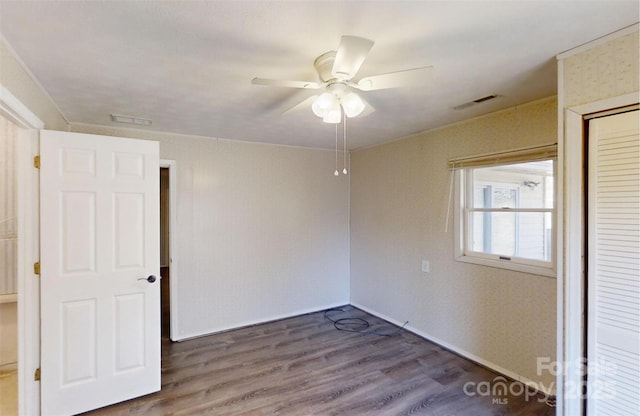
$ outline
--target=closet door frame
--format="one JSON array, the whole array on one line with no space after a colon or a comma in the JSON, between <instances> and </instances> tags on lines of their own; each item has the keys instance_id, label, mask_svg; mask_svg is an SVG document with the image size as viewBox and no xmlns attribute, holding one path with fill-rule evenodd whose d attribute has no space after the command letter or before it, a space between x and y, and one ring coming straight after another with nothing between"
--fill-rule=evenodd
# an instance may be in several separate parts
<instances>
[{"instance_id":1,"label":"closet door frame","mask_svg":"<svg viewBox=\"0 0 640 416\"><path fill-rule=\"evenodd\" d=\"M584 184L585 176L583 161L586 130L584 120L586 115L638 104L640 97L638 92L627 94L564 109L563 103L559 100L559 137L565 138L558 143L559 177L558 206L561 211L558 229L558 273L557 300L558 304L557 337L557 362L570 369L583 362L585 356L586 314L586 271L584 265L586 230L584 222L585 218ZM577 392L583 381L582 375L576 371L558 371L556 376L557 416L583 414L584 408L584 401Z\"/></svg>"}]
</instances>

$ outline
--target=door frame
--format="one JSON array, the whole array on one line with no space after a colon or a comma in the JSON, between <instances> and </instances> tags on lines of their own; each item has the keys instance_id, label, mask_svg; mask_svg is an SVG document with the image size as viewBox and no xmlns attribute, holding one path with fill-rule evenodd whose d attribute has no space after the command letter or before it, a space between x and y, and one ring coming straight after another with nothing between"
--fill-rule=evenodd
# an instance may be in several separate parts
<instances>
[{"instance_id":1,"label":"door frame","mask_svg":"<svg viewBox=\"0 0 640 416\"><path fill-rule=\"evenodd\" d=\"M17 276L18 298L18 414L40 414L40 397L39 382L34 382L34 374L40 363L39 277L34 274L34 263L39 261L39 179L38 170L33 167L33 158L39 152L39 130L44 128L44 123L4 86L0 85L0 113L25 131L18 142L17 151L18 190L17 194L18 212L18 265Z\"/></svg>"},{"instance_id":2,"label":"door frame","mask_svg":"<svg viewBox=\"0 0 640 416\"><path fill-rule=\"evenodd\" d=\"M160 159L159 164L159 168L169 168L169 244L170 260L169 264L170 306L170 339L177 342L178 326L178 282L178 258L176 233L177 227L177 214L176 210L177 204L177 169L176 160Z\"/></svg>"},{"instance_id":3,"label":"door frame","mask_svg":"<svg viewBox=\"0 0 640 416\"><path fill-rule=\"evenodd\" d=\"M23 236L18 245L18 376L19 414L40 414L40 384L33 379L35 371L40 367L40 326L39 307L40 303L39 284L39 277L33 273L33 264L39 260L39 171L33 167L33 157L39 154L39 130L44 129L46 125L5 87L0 83L0 113L26 131L18 144L18 216L18 234ZM159 166L169 168L170 196L170 246L171 258L170 271L171 275L170 284L171 301L170 308L171 317L170 328L171 340L175 341L178 333L178 259L176 231L177 227L177 166L175 160L161 159Z\"/></svg>"},{"instance_id":4,"label":"door frame","mask_svg":"<svg viewBox=\"0 0 640 416\"><path fill-rule=\"evenodd\" d=\"M586 235L584 220L584 180L585 174L583 163L585 130L584 125L584 116L639 103L640 93L636 92L563 109L559 102L560 134L564 124L564 140L560 141L559 160L563 160L564 168L563 198L564 210L564 256L565 262L562 275L557 284L558 302L558 359L566 371L558 371L557 381L558 416L567 415L582 414L585 408L583 399L576 394L578 386L582 386L583 380L579 371L572 371L580 365L585 356L586 314L586 288L584 264L584 243ZM559 235L562 236L562 230L558 229Z\"/></svg>"}]
</instances>

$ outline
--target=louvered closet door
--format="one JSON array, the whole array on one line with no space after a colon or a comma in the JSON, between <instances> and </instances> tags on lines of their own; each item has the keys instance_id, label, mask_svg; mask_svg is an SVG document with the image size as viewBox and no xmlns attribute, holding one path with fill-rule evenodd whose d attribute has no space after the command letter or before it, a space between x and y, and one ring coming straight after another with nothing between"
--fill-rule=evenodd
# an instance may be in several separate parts
<instances>
[{"instance_id":1,"label":"louvered closet door","mask_svg":"<svg viewBox=\"0 0 640 416\"><path fill-rule=\"evenodd\" d=\"M600 416L613 415L640 415L640 162L639 111L625 113L591 120L589 126L588 205L588 326L587 349L588 368L587 383L587 414Z\"/></svg>"}]
</instances>

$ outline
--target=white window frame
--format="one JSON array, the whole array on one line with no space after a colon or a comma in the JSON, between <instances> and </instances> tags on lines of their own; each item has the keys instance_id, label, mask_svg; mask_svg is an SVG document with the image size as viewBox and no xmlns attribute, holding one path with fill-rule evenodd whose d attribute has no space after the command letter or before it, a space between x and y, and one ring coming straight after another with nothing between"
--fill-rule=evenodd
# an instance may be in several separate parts
<instances>
[{"instance_id":1,"label":"white window frame","mask_svg":"<svg viewBox=\"0 0 640 416\"><path fill-rule=\"evenodd\" d=\"M557 278L556 265L557 206L557 161L554 156L542 159L538 158L530 161L541 160L554 160L554 191L556 195L553 208L533 209L513 208L509 209L481 208L467 209L465 202L473 197L466 178L473 167L454 169L454 191L455 198L454 202L455 212L454 220L455 242L455 257L457 261L539 275ZM469 241L468 218L471 212L485 212L551 212L552 222L552 234L550 238L551 245L550 249L551 261L545 261L529 259L512 256L510 257L468 250L467 243ZM516 162L502 163L505 164L526 163L527 159ZM492 166L488 163L485 167Z\"/></svg>"}]
</instances>

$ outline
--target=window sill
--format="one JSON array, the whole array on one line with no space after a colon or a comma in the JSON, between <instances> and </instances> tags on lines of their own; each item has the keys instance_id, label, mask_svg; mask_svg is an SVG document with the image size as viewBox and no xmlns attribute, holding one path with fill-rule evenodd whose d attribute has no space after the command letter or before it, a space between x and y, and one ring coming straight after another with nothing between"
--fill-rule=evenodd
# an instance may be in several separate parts
<instances>
[{"instance_id":1,"label":"window sill","mask_svg":"<svg viewBox=\"0 0 640 416\"><path fill-rule=\"evenodd\" d=\"M556 270L552 267L548 267L528 265L517 263L507 260L500 260L462 255L455 258L456 261L503 269L532 274L539 275L547 277L556 278L557 276Z\"/></svg>"}]
</instances>

